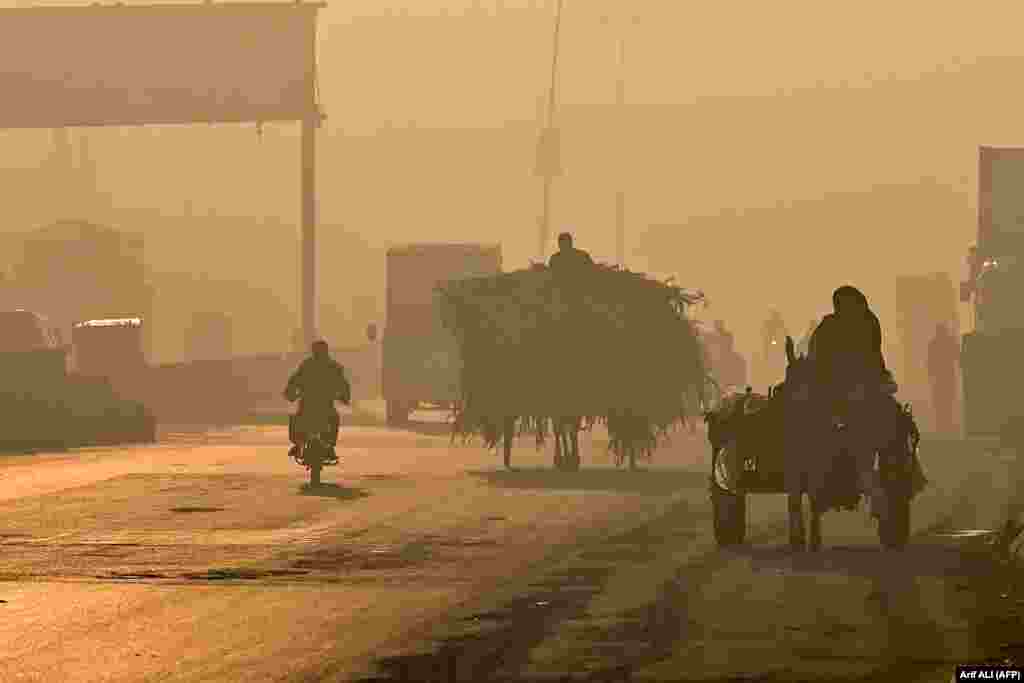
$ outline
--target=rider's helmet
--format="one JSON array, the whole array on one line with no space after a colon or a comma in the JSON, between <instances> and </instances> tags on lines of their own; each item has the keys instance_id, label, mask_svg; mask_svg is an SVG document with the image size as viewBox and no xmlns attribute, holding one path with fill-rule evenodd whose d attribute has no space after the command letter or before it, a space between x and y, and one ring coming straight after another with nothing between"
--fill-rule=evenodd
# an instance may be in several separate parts
<instances>
[{"instance_id":1,"label":"rider's helmet","mask_svg":"<svg viewBox=\"0 0 1024 683\"><path fill-rule=\"evenodd\" d=\"M324 340L318 340L313 342L311 349L313 355L317 357L323 357L328 355L329 349L328 343Z\"/></svg>"}]
</instances>

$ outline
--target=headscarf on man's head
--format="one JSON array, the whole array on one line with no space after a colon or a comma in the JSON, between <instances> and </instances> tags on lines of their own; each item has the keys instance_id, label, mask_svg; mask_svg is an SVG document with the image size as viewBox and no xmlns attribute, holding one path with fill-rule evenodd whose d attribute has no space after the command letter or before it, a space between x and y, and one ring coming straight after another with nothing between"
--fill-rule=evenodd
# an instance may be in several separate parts
<instances>
[{"instance_id":1,"label":"headscarf on man's head","mask_svg":"<svg viewBox=\"0 0 1024 683\"><path fill-rule=\"evenodd\" d=\"M865 309L869 309L869 305L865 295L858 289L850 285L845 285L836 289L832 296L833 305L835 310L838 310L838 304L841 299L849 298L859 300Z\"/></svg>"}]
</instances>

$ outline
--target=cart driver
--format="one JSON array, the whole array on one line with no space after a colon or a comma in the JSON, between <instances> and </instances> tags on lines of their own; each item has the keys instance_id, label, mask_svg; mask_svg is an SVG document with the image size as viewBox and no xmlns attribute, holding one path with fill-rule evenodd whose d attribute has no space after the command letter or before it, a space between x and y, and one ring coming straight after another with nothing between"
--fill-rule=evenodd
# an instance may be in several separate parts
<instances>
[{"instance_id":1,"label":"cart driver","mask_svg":"<svg viewBox=\"0 0 1024 683\"><path fill-rule=\"evenodd\" d=\"M891 373L886 368L881 346L881 326L878 318L871 310L863 293L851 286L842 286L833 293L834 312L825 316L812 335L809 345L809 357L814 363L817 389L822 392L822 401L818 402L828 413L821 416L834 425L837 420L845 424L856 460L861 489L871 500L873 514L878 517L886 508L883 490L874 475L874 460L878 438L876 425L881 423L873 419L886 395L896 392ZM829 428L826 433L835 434Z\"/></svg>"}]
</instances>

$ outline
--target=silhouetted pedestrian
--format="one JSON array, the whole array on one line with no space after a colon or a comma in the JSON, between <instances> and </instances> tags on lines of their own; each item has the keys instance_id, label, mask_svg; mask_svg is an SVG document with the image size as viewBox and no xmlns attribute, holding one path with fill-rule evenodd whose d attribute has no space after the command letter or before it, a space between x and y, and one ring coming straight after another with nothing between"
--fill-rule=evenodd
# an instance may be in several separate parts
<instances>
[{"instance_id":1,"label":"silhouetted pedestrian","mask_svg":"<svg viewBox=\"0 0 1024 683\"><path fill-rule=\"evenodd\" d=\"M935 417L935 429L937 433L948 434L955 432L954 408L956 395L956 371L960 353L959 345L946 324L939 323L936 328L935 334L928 346L928 368L931 384L933 409Z\"/></svg>"}]
</instances>

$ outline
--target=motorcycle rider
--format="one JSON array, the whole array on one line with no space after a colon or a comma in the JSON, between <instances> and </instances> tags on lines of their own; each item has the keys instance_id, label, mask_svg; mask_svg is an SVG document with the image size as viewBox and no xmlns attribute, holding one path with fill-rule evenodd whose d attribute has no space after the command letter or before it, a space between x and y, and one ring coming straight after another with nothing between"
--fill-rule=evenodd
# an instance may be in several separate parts
<instances>
[{"instance_id":1,"label":"motorcycle rider","mask_svg":"<svg viewBox=\"0 0 1024 683\"><path fill-rule=\"evenodd\" d=\"M335 401L339 401L348 406L351 402L351 387L345 375L344 368L330 356L327 341L319 340L313 343L311 349L312 355L303 361L289 379L283 395L290 403L299 400L299 409L294 419L298 425L291 436L293 445L289 452L290 457L296 457L304 441L303 424L307 421L325 417L329 421L331 432L331 451L336 446L340 422L340 417L334 405Z\"/></svg>"},{"instance_id":2,"label":"motorcycle rider","mask_svg":"<svg viewBox=\"0 0 1024 683\"><path fill-rule=\"evenodd\" d=\"M825 316L813 333L809 345L809 357L814 364L817 385L822 400L815 402L828 413L822 416L833 424L839 419L845 424L856 464L861 489L870 499L873 513L878 517L886 509L884 492L874 475L874 458L878 443L875 417L885 394L895 393L895 384L885 364L881 346L881 326L878 318L871 310L864 294L854 287L846 285L836 289L833 295L834 312Z\"/></svg>"}]
</instances>

